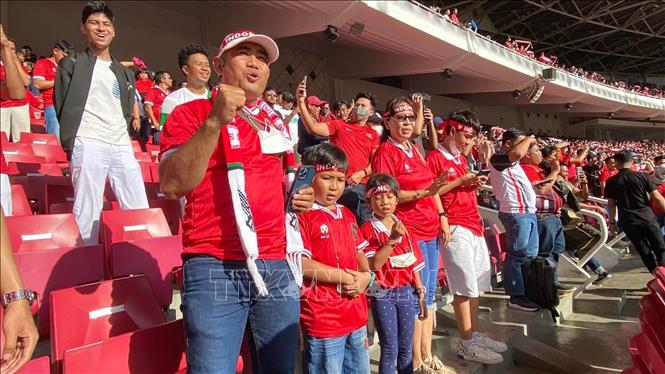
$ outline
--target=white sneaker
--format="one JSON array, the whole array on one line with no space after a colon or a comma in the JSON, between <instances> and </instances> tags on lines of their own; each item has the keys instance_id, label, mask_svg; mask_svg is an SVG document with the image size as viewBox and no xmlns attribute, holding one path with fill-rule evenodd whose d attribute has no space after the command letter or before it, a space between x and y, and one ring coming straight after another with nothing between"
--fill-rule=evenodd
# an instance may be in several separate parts
<instances>
[{"instance_id":1,"label":"white sneaker","mask_svg":"<svg viewBox=\"0 0 665 374\"><path fill-rule=\"evenodd\" d=\"M494 340L485 334L479 332L475 333L473 338L476 343L481 346L494 352L501 353L505 352L509 349L506 344L502 342Z\"/></svg>"},{"instance_id":2,"label":"white sneaker","mask_svg":"<svg viewBox=\"0 0 665 374\"><path fill-rule=\"evenodd\" d=\"M498 364L503 362L503 357L499 354L488 349L480 346L475 340L469 347L465 348L463 346L460 342L459 346L458 357L465 360L472 361L484 364Z\"/></svg>"}]
</instances>

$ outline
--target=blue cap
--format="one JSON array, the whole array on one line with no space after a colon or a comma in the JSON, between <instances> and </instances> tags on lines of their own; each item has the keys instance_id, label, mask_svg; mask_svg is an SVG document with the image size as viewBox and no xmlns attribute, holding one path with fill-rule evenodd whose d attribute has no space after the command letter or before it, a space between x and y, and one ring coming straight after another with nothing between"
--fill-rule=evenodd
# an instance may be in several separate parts
<instances>
[{"instance_id":1,"label":"blue cap","mask_svg":"<svg viewBox=\"0 0 665 374\"><path fill-rule=\"evenodd\" d=\"M440 124L444 122L444 120L439 116L437 116L433 118L433 124L438 127Z\"/></svg>"}]
</instances>

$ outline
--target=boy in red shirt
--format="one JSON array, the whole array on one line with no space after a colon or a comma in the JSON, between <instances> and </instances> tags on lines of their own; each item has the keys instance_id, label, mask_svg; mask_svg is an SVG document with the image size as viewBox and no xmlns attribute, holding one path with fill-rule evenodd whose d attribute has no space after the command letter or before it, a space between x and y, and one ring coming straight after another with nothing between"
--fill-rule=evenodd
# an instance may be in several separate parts
<instances>
[{"instance_id":1,"label":"boy in red shirt","mask_svg":"<svg viewBox=\"0 0 665 374\"><path fill-rule=\"evenodd\" d=\"M312 165L317 169L313 182L315 203L311 211L299 216L299 222L304 248L302 263L304 280L301 304L301 325L304 335L304 373L369 373L369 347L367 337L367 302L363 291L374 282L374 275L369 269L368 261L363 252L367 244L361 234L353 214L350 210L337 203L345 187L345 175L348 169L348 160L343 151L335 145L325 143L309 148L303 157L303 164Z\"/></svg>"},{"instance_id":2,"label":"boy in red shirt","mask_svg":"<svg viewBox=\"0 0 665 374\"><path fill-rule=\"evenodd\" d=\"M438 145L436 149L427 155L427 164L436 176L448 171L447 184L439 191L444 210L447 214L451 235L450 241L441 251L449 287L454 297L453 303L460 339L458 357L467 360L488 364L497 364L503 362L503 357L499 354L506 351L507 347L504 343L496 341L479 332L477 319L480 293L491 291L491 270L488 250L483 234L484 228L478 208L476 193L477 189L488 180L487 176L477 175L469 172L467 157L480 131L480 123L473 112L466 110L452 111L447 121L446 136Z\"/></svg>"}]
</instances>

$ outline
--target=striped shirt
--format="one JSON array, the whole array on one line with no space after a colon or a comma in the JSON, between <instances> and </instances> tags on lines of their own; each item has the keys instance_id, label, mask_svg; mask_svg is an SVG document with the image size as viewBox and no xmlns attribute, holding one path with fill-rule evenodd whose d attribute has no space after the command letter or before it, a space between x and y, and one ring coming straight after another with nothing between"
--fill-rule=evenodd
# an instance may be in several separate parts
<instances>
[{"instance_id":1,"label":"striped shirt","mask_svg":"<svg viewBox=\"0 0 665 374\"><path fill-rule=\"evenodd\" d=\"M490 180L494 193L500 204L500 212L507 213L535 213L536 209L536 195L532 187L530 182L521 166L516 162L514 163L510 161L508 153L504 152L496 152L490 159Z\"/></svg>"}]
</instances>

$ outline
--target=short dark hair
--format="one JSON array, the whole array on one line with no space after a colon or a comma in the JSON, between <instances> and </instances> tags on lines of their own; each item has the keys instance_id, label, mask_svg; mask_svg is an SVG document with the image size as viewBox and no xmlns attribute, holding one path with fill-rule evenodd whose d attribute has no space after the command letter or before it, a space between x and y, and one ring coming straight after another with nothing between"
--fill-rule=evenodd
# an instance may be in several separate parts
<instances>
[{"instance_id":1,"label":"short dark hair","mask_svg":"<svg viewBox=\"0 0 665 374\"><path fill-rule=\"evenodd\" d=\"M502 138L502 142L504 143L508 141L513 141L517 139L524 134L522 130L515 128L508 128L503 134Z\"/></svg>"},{"instance_id":2,"label":"short dark hair","mask_svg":"<svg viewBox=\"0 0 665 374\"><path fill-rule=\"evenodd\" d=\"M659 155L654 158L654 163L656 163L656 164L662 160L665 159L665 155Z\"/></svg>"},{"instance_id":3,"label":"short dark hair","mask_svg":"<svg viewBox=\"0 0 665 374\"><path fill-rule=\"evenodd\" d=\"M609 160L615 160L615 155L611 155L607 157L604 160L604 162L609 162Z\"/></svg>"},{"instance_id":4,"label":"short dark hair","mask_svg":"<svg viewBox=\"0 0 665 374\"><path fill-rule=\"evenodd\" d=\"M277 90L274 88L270 86L268 86L264 89L264 93L268 91L275 91L276 95L277 94Z\"/></svg>"},{"instance_id":5,"label":"short dark hair","mask_svg":"<svg viewBox=\"0 0 665 374\"><path fill-rule=\"evenodd\" d=\"M302 163L305 165L328 165L346 171L348 170L348 158L342 149L335 145L328 143L322 143L305 150L302 159Z\"/></svg>"},{"instance_id":6,"label":"short dark hair","mask_svg":"<svg viewBox=\"0 0 665 374\"><path fill-rule=\"evenodd\" d=\"M479 134L481 130L481 125L474 112L470 110L464 109L458 109L453 111L449 114L448 119L467 125L472 127L477 134ZM449 130L452 127L448 127Z\"/></svg>"},{"instance_id":7,"label":"short dark hair","mask_svg":"<svg viewBox=\"0 0 665 374\"><path fill-rule=\"evenodd\" d=\"M374 174L368 179L365 187L365 191L367 192L381 185L385 185L389 186L396 196L399 196L400 188L399 183L391 175L382 173Z\"/></svg>"},{"instance_id":8,"label":"short dark hair","mask_svg":"<svg viewBox=\"0 0 665 374\"><path fill-rule=\"evenodd\" d=\"M169 75L171 74L167 71L157 71L154 76L154 80L155 84L159 84L164 76L164 75L169 74Z\"/></svg>"},{"instance_id":9,"label":"short dark hair","mask_svg":"<svg viewBox=\"0 0 665 374\"><path fill-rule=\"evenodd\" d=\"M209 58L207 48L199 44L195 44L191 44L181 49L178 54L178 64L181 69L185 65L187 65L189 57L194 54L202 54Z\"/></svg>"},{"instance_id":10,"label":"short dark hair","mask_svg":"<svg viewBox=\"0 0 665 374\"><path fill-rule=\"evenodd\" d=\"M625 163L630 161L636 156L635 153L629 150L624 150L617 152L614 156L615 160L621 163Z\"/></svg>"},{"instance_id":11,"label":"short dark hair","mask_svg":"<svg viewBox=\"0 0 665 374\"><path fill-rule=\"evenodd\" d=\"M291 103L295 103L295 99L293 95L290 92L284 91L280 94L282 94L282 101L284 102Z\"/></svg>"},{"instance_id":12,"label":"short dark hair","mask_svg":"<svg viewBox=\"0 0 665 374\"><path fill-rule=\"evenodd\" d=\"M554 146L548 145L541 148L541 151L543 158L547 158L551 156L556 153L556 149Z\"/></svg>"},{"instance_id":13,"label":"short dark hair","mask_svg":"<svg viewBox=\"0 0 665 374\"><path fill-rule=\"evenodd\" d=\"M71 43L64 39L58 39L54 44L54 49L57 49L64 52L68 55L73 54L74 52L74 47Z\"/></svg>"},{"instance_id":14,"label":"short dark hair","mask_svg":"<svg viewBox=\"0 0 665 374\"><path fill-rule=\"evenodd\" d=\"M369 100L372 106L372 110L376 110L376 97L372 94L367 92L361 91L355 96L354 102L356 101L360 98L364 98Z\"/></svg>"},{"instance_id":15,"label":"short dark hair","mask_svg":"<svg viewBox=\"0 0 665 374\"><path fill-rule=\"evenodd\" d=\"M86 4L83 9L81 18L82 24L85 24L88 18L93 14L102 12L111 22L114 22L114 15L112 9L103 1L91 1Z\"/></svg>"},{"instance_id":16,"label":"short dark hair","mask_svg":"<svg viewBox=\"0 0 665 374\"><path fill-rule=\"evenodd\" d=\"M333 104L332 108L331 108L333 112L337 112L342 106L346 106L349 104L344 100L338 100Z\"/></svg>"}]
</instances>

